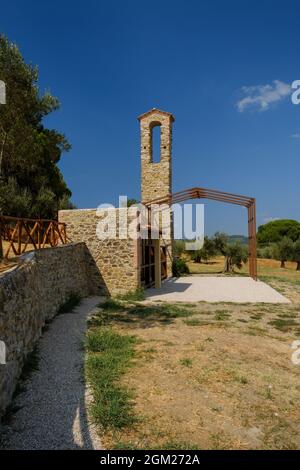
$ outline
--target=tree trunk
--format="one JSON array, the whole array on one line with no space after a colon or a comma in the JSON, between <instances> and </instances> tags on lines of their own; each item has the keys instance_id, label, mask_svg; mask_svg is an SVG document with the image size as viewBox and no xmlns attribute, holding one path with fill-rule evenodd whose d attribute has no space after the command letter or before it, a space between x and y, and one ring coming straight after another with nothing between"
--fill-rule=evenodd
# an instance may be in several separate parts
<instances>
[{"instance_id":1,"label":"tree trunk","mask_svg":"<svg viewBox=\"0 0 300 470\"><path fill-rule=\"evenodd\" d=\"M300 261L297 261L297 265L296 270L299 271L300 271Z\"/></svg>"},{"instance_id":2,"label":"tree trunk","mask_svg":"<svg viewBox=\"0 0 300 470\"><path fill-rule=\"evenodd\" d=\"M4 152L4 148L6 143L7 135L9 133L5 132L4 134L4 138L2 143L0 155L0 176L2 173L2 163Z\"/></svg>"},{"instance_id":3,"label":"tree trunk","mask_svg":"<svg viewBox=\"0 0 300 470\"><path fill-rule=\"evenodd\" d=\"M285 260L281 260L281 266L279 267L284 268L285 268Z\"/></svg>"},{"instance_id":4,"label":"tree trunk","mask_svg":"<svg viewBox=\"0 0 300 470\"><path fill-rule=\"evenodd\" d=\"M231 260L231 258L226 256L225 258L225 262L224 266L223 273L228 273L233 272L233 268Z\"/></svg>"}]
</instances>

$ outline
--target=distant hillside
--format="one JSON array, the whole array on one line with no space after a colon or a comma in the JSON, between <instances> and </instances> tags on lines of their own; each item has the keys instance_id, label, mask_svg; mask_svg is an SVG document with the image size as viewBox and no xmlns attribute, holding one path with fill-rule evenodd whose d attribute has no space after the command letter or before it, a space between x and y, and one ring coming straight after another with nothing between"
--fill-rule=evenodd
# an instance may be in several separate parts
<instances>
[{"instance_id":1,"label":"distant hillside","mask_svg":"<svg viewBox=\"0 0 300 470\"><path fill-rule=\"evenodd\" d=\"M243 245L248 245L248 237L241 235L230 235L228 236L229 240L229 243L233 243L238 242L242 244Z\"/></svg>"}]
</instances>

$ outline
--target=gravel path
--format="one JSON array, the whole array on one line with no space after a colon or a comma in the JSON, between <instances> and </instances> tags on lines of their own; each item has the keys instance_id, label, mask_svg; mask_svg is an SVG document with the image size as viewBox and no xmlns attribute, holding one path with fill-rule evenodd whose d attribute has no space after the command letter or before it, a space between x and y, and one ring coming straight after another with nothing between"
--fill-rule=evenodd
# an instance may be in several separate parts
<instances>
[{"instance_id":1,"label":"gravel path","mask_svg":"<svg viewBox=\"0 0 300 470\"><path fill-rule=\"evenodd\" d=\"M160 289L147 289L146 294L146 299L152 301L191 302L205 301L208 302L227 302L244 303L248 302L255 303L261 302L270 303L290 303L290 301L274 289L265 283L260 281L255 281L249 277L245 277L191 276L187 276L177 279L169 279L163 282Z\"/></svg>"},{"instance_id":2,"label":"gravel path","mask_svg":"<svg viewBox=\"0 0 300 470\"><path fill-rule=\"evenodd\" d=\"M49 328L43 335L40 341L38 350L40 359L38 368L25 383L25 391L18 396L13 403L14 407L20 408L11 418L10 422L2 427L2 435L3 447L9 449L101 449L101 443L93 427L88 423L86 405L89 399L88 393L83 378L83 368L84 354L81 346L86 328L86 321L90 311L99 303L100 297L91 297L83 300L79 306L71 313L58 315L50 324Z\"/></svg>"}]
</instances>

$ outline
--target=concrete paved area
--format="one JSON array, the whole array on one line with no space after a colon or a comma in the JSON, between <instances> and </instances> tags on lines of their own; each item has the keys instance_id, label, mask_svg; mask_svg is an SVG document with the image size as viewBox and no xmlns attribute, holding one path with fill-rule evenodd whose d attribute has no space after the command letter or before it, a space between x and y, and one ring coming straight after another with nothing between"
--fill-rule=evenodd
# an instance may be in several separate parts
<instances>
[{"instance_id":1,"label":"concrete paved area","mask_svg":"<svg viewBox=\"0 0 300 470\"><path fill-rule=\"evenodd\" d=\"M11 415L10 422L1 427L1 448L22 450L87 449L101 449L101 443L94 428L90 425L87 415L87 404L90 399L83 375L84 355L82 344L86 328L86 322L91 310L100 302L100 298L92 297L83 300L73 312L59 315L50 323L49 328L42 337L38 345L39 367L24 384L25 390L13 401L13 408L18 410Z\"/></svg>"},{"instance_id":2,"label":"concrete paved area","mask_svg":"<svg viewBox=\"0 0 300 470\"><path fill-rule=\"evenodd\" d=\"M237 277L199 276L187 276L185 277L169 279L164 281L160 289L151 288L146 290L146 300L153 301L192 302L206 301L207 302L216 302L257 303L261 302L268 303L290 303L290 301L264 282L256 281L249 277Z\"/></svg>"}]
</instances>

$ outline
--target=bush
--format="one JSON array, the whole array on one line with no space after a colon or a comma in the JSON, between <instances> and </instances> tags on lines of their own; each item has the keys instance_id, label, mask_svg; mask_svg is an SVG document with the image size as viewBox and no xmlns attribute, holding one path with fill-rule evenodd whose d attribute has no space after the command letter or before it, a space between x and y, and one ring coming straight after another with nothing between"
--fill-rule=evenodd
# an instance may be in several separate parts
<instances>
[{"instance_id":1,"label":"bush","mask_svg":"<svg viewBox=\"0 0 300 470\"><path fill-rule=\"evenodd\" d=\"M173 260L172 267L173 276L175 277L179 277L186 274L189 274L189 269L185 261L179 258Z\"/></svg>"},{"instance_id":2,"label":"bush","mask_svg":"<svg viewBox=\"0 0 300 470\"><path fill-rule=\"evenodd\" d=\"M272 259L273 257L273 253L274 249L272 245L268 245L270 246L262 247L257 249L257 256L258 258L267 259Z\"/></svg>"},{"instance_id":3,"label":"bush","mask_svg":"<svg viewBox=\"0 0 300 470\"><path fill-rule=\"evenodd\" d=\"M174 245L174 252L175 256L179 257L183 254L185 253L185 241L183 240L175 240Z\"/></svg>"},{"instance_id":4,"label":"bush","mask_svg":"<svg viewBox=\"0 0 300 470\"><path fill-rule=\"evenodd\" d=\"M192 252L191 259L196 263L201 263L203 259L203 252L201 248L200 250L196 250Z\"/></svg>"}]
</instances>

